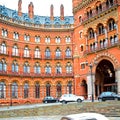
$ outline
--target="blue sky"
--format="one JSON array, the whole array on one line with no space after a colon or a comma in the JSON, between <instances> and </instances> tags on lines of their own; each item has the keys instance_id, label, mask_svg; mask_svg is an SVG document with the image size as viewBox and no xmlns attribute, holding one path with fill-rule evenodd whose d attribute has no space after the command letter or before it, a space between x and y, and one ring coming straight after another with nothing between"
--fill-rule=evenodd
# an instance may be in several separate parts
<instances>
[{"instance_id":1,"label":"blue sky","mask_svg":"<svg viewBox=\"0 0 120 120\"><path fill-rule=\"evenodd\" d=\"M60 5L63 4L64 6L64 15L66 16L70 16L74 15L72 13L72 0L22 0L22 12L27 13L28 11L28 6L30 2L33 2L34 8L34 14L37 15L46 16L50 16L50 5L53 4L54 6L54 16L59 16L60 14ZM0 4L5 6L9 8L14 10L18 10L18 0L0 0Z\"/></svg>"}]
</instances>

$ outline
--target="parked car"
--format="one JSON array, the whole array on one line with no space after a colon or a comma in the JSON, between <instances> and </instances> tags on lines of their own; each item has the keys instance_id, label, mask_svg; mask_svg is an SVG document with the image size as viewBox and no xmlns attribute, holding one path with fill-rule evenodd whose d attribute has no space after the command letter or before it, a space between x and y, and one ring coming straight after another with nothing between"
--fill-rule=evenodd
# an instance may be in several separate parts
<instances>
[{"instance_id":1,"label":"parked car","mask_svg":"<svg viewBox=\"0 0 120 120\"><path fill-rule=\"evenodd\" d=\"M120 100L120 95L116 94L117 93L106 91L108 92L102 92L98 98L99 101L114 100Z\"/></svg>"},{"instance_id":2,"label":"parked car","mask_svg":"<svg viewBox=\"0 0 120 120\"><path fill-rule=\"evenodd\" d=\"M47 96L43 99L43 103L52 103L59 102L59 100L58 99L51 96Z\"/></svg>"},{"instance_id":3,"label":"parked car","mask_svg":"<svg viewBox=\"0 0 120 120\"><path fill-rule=\"evenodd\" d=\"M79 102L79 103L83 101L84 99L84 97L82 96L77 96L73 94L64 94L60 97L59 101L63 103L64 104L66 104L68 102Z\"/></svg>"},{"instance_id":4,"label":"parked car","mask_svg":"<svg viewBox=\"0 0 120 120\"><path fill-rule=\"evenodd\" d=\"M68 115L64 117L61 118L61 120L108 120L108 118L101 114L97 113L82 113L78 114L74 114Z\"/></svg>"}]
</instances>

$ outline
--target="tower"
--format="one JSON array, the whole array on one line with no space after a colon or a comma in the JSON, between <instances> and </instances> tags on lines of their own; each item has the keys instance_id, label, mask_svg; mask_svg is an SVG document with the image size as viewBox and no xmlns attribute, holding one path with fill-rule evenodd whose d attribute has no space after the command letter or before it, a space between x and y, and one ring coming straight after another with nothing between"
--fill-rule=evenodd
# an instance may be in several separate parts
<instances>
[{"instance_id":1,"label":"tower","mask_svg":"<svg viewBox=\"0 0 120 120\"><path fill-rule=\"evenodd\" d=\"M18 3L18 15L21 16L22 16L22 0L19 0Z\"/></svg>"},{"instance_id":2,"label":"tower","mask_svg":"<svg viewBox=\"0 0 120 120\"><path fill-rule=\"evenodd\" d=\"M29 17L31 20L34 16L34 7L32 2L31 1L28 7L28 11Z\"/></svg>"}]
</instances>

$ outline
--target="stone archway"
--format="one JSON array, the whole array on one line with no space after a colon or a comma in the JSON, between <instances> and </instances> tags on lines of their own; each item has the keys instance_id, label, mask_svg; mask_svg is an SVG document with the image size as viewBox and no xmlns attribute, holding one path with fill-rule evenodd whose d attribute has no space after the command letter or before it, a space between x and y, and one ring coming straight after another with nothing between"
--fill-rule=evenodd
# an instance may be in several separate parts
<instances>
[{"instance_id":1,"label":"stone archway","mask_svg":"<svg viewBox=\"0 0 120 120\"><path fill-rule=\"evenodd\" d=\"M95 77L95 84L94 82L95 86L95 96L98 96L101 92L106 91L118 92L117 91L117 84L115 78L115 70L113 64L108 60L104 59L100 61L96 68Z\"/></svg>"}]
</instances>

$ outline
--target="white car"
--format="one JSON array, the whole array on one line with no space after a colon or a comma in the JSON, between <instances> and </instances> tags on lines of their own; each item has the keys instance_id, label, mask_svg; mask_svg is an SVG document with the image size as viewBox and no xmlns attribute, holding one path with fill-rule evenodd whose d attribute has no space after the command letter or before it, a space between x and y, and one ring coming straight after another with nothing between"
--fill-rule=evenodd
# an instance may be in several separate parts
<instances>
[{"instance_id":1,"label":"white car","mask_svg":"<svg viewBox=\"0 0 120 120\"><path fill-rule=\"evenodd\" d=\"M68 115L66 116L61 118L61 120L110 120L108 118L101 114L97 113L82 113L78 114L74 114Z\"/></svg>"},{"instance_id":2,"label":"white car","mask_svg":"<svg viewBox=\"0 0 120 120\"><path fill-rule=\"evenodd\" d=\"M66 104L68 102L79 102L79 103L83 101L84 99L84 97L82 96L77 96L73 94L65 94L61 96L59 100L61 102L64 104Z\"/></svg>"}]
</instances>

